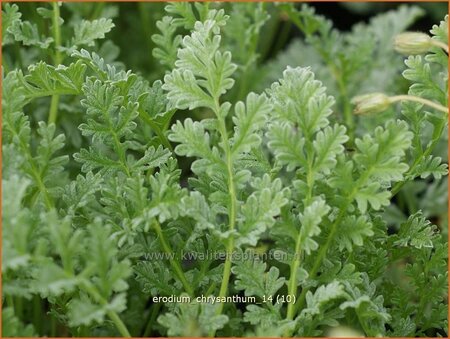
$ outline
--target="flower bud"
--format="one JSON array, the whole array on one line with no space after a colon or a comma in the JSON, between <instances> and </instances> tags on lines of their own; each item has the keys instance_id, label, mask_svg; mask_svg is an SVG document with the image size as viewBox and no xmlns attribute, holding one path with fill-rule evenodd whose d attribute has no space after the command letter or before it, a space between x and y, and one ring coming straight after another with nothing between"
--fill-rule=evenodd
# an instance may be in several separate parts
<instances>
[{"instance_id":1,"label":"flower bud","mask_svg":"<svg viewBox=\"0 0 450 339\"><path fill-rule=\"evenodd\" d=\"M351 327L340 325L339 325L335 327L330 327L327 332L327 337L338 338L364 338L364 334L362 333L358 330Z\"/></svg>"},{"instance_id":2,"label":"flower bud","mask_svg":"<svg viewBox=\"0 0 450 339\"><path fill-rule=\"evenodd\" d=\"M373 114L382 112L389 108L391 103L388 96L382 93L373 93L357 96L352 99L352 103L355 105L354 114Z\"/></svg>"},{"instance_id":3,"label":"flower bud","mask_svg":"<svg viewBox=\"0 0 450 339\"><path fill-rule=\"evenodd\" d=\"M424 33L414 32L406 32L397 35L394 40L394 49L398 52L405 55L412 55L423 54L429 51L429 50L432 45L432 41L429 35Z\"/></svg>"}]
</instances>

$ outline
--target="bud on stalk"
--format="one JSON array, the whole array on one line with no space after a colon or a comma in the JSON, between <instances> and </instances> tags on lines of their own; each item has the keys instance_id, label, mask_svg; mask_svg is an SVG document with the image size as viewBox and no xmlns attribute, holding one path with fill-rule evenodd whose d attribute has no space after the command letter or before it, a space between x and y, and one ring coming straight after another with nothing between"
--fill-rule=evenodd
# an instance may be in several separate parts
<instances>
[{"instance_id":1,"label":"bud on stalk","mask_svg":"<svg viewBox=\"0 0 450 339\"><path fill-rule=\"evenodd\" d=\"M391 103L388 96L382 93L371 93L369 94L361 95L353 98L351 103L355 105L354 113L363 115L367 114L371 114L380 113L388 109Z\"/></svg>"},{"instance_id":2,"label":"bud on stalk","mask_svg":"<svg viewBox=\"0 0 450 339\"><path fill-rule=\"evenodd\" d=\"M402 54L407 55L412 55L423 54L429 51L429 50L433 45L432 39L428 35L424 33L412 32L406 32L397 35L394 40L394 47L396 51Z\"/></svg>"}]
</instances>

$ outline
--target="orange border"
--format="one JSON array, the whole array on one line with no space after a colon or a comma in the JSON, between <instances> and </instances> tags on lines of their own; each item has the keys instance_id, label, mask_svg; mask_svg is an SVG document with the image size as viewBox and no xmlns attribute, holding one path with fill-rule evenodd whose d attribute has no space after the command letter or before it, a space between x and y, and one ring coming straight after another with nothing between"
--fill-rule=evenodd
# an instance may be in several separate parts
<instances>
[{"instance_id":1,"label":"orange border","mask_svg":"<svg viewBox=\"0 0 450 339\"><path fill-rule=\"evenodd\" d=\"M405 2L410 3L448 3L450 7L450 2L446 0L408 0L404 1L398 0L387 0L383 1L375 0L368 0L364 1L354 0L312 0L308 1L296 0L218 0L218 2L305 2L312 3L316 2L321 3L334 2L349 2L353 3L366 2L395 3ZM157 2L167 2L158 0L109 0L103 1L81 0L67 0L61 2L68 2L72 3L79 2L103 2L107 3L124 2L146 2L150 3ZM0 338L8 338L2 336L2 293L2 275L0 269ZM38 2L44 3L57 2L54 0L0 0L0 4L10 2L20 3L23 2ZM0 221L0 267L1 269L3 256L2 245L3 234L2 231L2 224L3 218ZM171 0L178 2L215 2L208 0ZM448 303L447 310L447 319L450 320L450 296L447 292L447 299ZM2 179L2 150L0 147L0 176ZM447 222L450 218L450 199L448 199L448 203ZM3 217L3 210L2 199L0 199L0 216ZM450 140L449 138L447 152L448 158L450 161ZM3 91L2 92L3 84L0 80L0 99L2 99ZM2 56L3 49L0 47L0 68L2 63ZM51 337L58 339L72 339L76 337ZM2 125L2 109L0 106L0 125ZM0 196L3 196L3 187L1 182L0 187ZM0 142L3 146L2 137L2 129L0 129ZM96 337L94 338L115 339L115 337ZM450 279L447 278L448 286L448 293L450 290ZM207 337L195 337L195 339L211 339ZM332 339L328 337L314 337L318 339ZM2 29L2 19L0 15L0 32ZM450 69L448 72L448 84L450 84ZM23 337L13 337L16 339L32 339ZM237 339L241 337L226 337L226 339ZM450 179L448 182L448 193L450 193ZM447 129L450 136L450 124L448 124ZM450 102L450 91L448 91L448 102ZM448 233L448 243L450 243L450 233ZM448 271L450 271L450 263L448 260ZM144 337L131 337L134 339L140 339ZM186 339L179 337L169 337L177 339ZM448 27L448 33L450 36L450 27ZM450 257L450 249L448 246L448 253ZM373 337L365 337L371 339L378 339ZM159 339L167 337L155 337ZM446 331L450 332L450 324L448 330ZM0 43L2 38L0 35Z\"/></svg>"}]
</instances>

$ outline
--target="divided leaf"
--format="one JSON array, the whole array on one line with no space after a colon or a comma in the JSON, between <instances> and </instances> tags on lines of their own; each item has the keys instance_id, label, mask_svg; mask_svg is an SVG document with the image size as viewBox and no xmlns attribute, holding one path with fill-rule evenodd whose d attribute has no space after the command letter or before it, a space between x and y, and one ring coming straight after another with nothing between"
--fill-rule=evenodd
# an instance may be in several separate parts
<instances>
[{"instance_id":1,"label":"divided leaf","mask_svg":"<svg viewBox=\"0 0 450 339\"><path fill-rule=\"evenodd\" d=\"M235 107L235 116L233 116L233 120L235 127L235 131L232 143L232 148L231 152L234 154L244 153L248 153L251 149L259 146L261 139L257 133L265 124L268 114L272 108L265 95L261 95L259 96L251 92L247 97L246 103L238 102Z\"/></svg>"},{"instance_id":2,"label":"divided leaf","mask_svg":"<svg viewBox=\"0 0 450 339\"><path fill-rule=\"evenodd\" d=\"M275 223L275 219L280 213L282 207L288 203L288 199L290 192L288 188L282 188L282 183L280 179L276 179L272 182L269 175L265 174L262 179L257 178L251 183L255 190L248 198L246 202L242 205L241 214L238 218L238 225L237 227L239 234L236 244L236 246L247 244L255 246L260 235L267 229L271 227Z\"/></svg>"},{"instance_id":3,"label":"divided leaf","mask_svg":"<svg viewBox=\"0 0 450 339\"><path fill-rule=\"evenodd\" d=\"M317 250L318 246L317 242L312 237L319 235L321 232L320 224L324 216L330 211L330 207L326 205L326 202L321 198L316 198L313 202L306 207L303 212L299 214L300 230L300 241L302 245L302 249L309 255L313 251Z\"/></svg>"},{"instance_id":4,"label":"divided leaf","mask_svg":"<svg viewBox=\"0 0 450 339\"><path fill-rule=\"evenodd\" d=\"M106 33L110 32L113 27L115 27L111 19L102 18L95 20L91 21L83 20L75 25L74 30L74 37L72 41L72 45L75 46L85 45L86 46L92 46L95 44L95 40L104 38Z\"/></svg>"},{"instance_id":5,"label":"divided leaf","mask_svg":"<svg viewBox=\"0 0 450 339\"><path fill-rule=\"evenodd\" d=\"M279 277L279 272L278 268L272 266L267 273L266 271L267 265L262 261L256 259L252 260L245 260L241 261L234 266L233 265L232 271L236 276L235 286L237 290L244 290L245 296L257 296L261 298L265 296L272 296L284 285L285 281L284 277Z\"/></svg>"}]
</instances>

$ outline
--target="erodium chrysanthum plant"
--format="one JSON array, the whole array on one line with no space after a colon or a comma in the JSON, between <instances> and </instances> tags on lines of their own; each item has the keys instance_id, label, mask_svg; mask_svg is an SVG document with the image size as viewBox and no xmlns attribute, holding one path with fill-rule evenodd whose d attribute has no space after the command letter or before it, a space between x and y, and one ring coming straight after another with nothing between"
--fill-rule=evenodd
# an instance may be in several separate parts
<instances>
[{"instance_id":1,"label":"erodium chrysanthum plant","mask_svg":"<svg viewBox=\"0 0 450 339\"><path fill-rule=\"evenodd\" d=\"M417 6L400 6L342 32L307 4L281 3L152 3L126 4L56 3L2 4L2 216L2 328L4 337L99 337L103 336L140 337L177 336L204 337L240 337L247 336L306 337L342 336L425 337L447 336L447 259L448 255L447 226L448 17L443 15L428 33L407 30L425 12ZM145 43L142 48L131 43L141 35ZM134 33L124 37L121 30L128 26ZM128 48L117 47L125 39L131 39Z\"/></svg>"}]
</instances>

